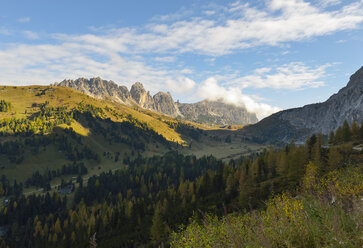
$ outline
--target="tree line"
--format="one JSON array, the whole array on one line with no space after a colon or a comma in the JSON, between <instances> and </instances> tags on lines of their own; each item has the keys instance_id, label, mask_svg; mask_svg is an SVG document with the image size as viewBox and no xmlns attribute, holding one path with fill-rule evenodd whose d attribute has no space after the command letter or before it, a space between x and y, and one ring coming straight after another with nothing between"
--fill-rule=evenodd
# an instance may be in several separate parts
<instances>
[{"instance_id":1,"label":"tree line","mask_svg":"<svg viewBox=\"0 0 363 248\"><path fill-rule=\"evenodd\" d=\"M88 169L87 168L82 161L79 163L74 163L72 164L64 165L59 169L55 170L51 170L47 169L42 175L38 170L32 174L32 176L25 181L25 187L29 188L27 187L33 186L43 188L49 190L50 190L50 184L51 180L57 177L63 176L66 175L73 175L80 176L84 175L88 173Z\"/></svg>"},{"instance_id":2,"label":"tree line","mask_svg":"<svg viewBox=\"0 0 363 248\"><path fill-rule=\"evenodd\" d=\"M4 100L0 100L0 112L7 112L11 110L12 109L12 105L11 102L8 102Z\"/></svg>"},{"instance_id":3,"label":"tree line","mask_svg":"<svg viewBox=\"0 0 363 248\"><path fill-rule=\"evenodd\" d=\"M15 197L0 212L0 226L9 226L9 230L3 242L13 247L24 247L25 243L29 247L87 247L90 237L96 233L98 245L102 247L123 247L168 245L168 235L183 225L187 225L190 217L201 218L207 213L222 217L226 212L245 211L261 208L270 196L288 190L294 191L299 186L308 165L311 161L316 167L316 174L322 175L351 164L359 164L361 160L361 153L351 151L356 138L353 134L345 143L325 146L324 135L312 135L304 145L297 145L293 142L280 148L271 147L258 154L224 162L212 156L197 157L183 155L177 152L170 152L164 155L145 158L140 155L131 160L120 170L105 173L89 178L86 186L80 183L67 207L67 198L58 194L26 197L22 196Z\"/></svg>"}]
</instances>

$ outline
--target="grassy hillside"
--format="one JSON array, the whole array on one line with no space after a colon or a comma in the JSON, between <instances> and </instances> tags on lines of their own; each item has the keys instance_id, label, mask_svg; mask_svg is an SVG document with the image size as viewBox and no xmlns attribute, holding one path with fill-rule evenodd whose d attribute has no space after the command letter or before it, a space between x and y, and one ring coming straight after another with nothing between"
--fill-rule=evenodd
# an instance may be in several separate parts
<instances>
[{"instance_id":1,"label":"grassy hillside","mask_svg":"<svg viewBox=\"0 0 363 248\"><path fill-rule=\"evenodd\" d=\"M148 110L123 105L108 101L93 98L67 87L41 86L18 87L0 86L0 98L4 103L4 108L0 113L0 173L12 181L24 182L38 170L42 174L48 171L61 169L62 166L81 162L85 163L88 169L87 176L97 175L105 171L118 169L125 165L125 161L135 158L140 152L143 156L150 156L156 154L162 154L171 149L175 149L185 154L195 154L199 157L212 154L218 158L231 159L260 150L261 146L246 142L232 127L212 128L197 124L173 119ZM52 179L52 185L60 183L60 178ZM62 175L67 180L71 175Z\"/></svg>"},{"instance_id":2,"label":"grassy hillside","mask_svg":"<svg viewBox=\"0 0 363 248\"><path fill-rule=\"evenodd\" d=\"M137 110L123 105L107 101L95 99L72 89L64 87L39 86L19 87L2 86L0 89L0 98L12 104L12 108L11 111L5 112L0 112L0 119L7 118L25 118L39 111L39 106L47 101L49 107L65 107L69 110L77 107L80 103L93 105L94 106L105 110L103 116L104 119L109 118L113 121L120 122L128 120L128 116L130 115L140 123L144 123L149 127L161 135L167 140L175 142L184 143L184 141L179 134L165 123L165 120L172 121L167 118L158 114L145 111L143 112ZM75 131L84 134L82 129L75 128ZM76 123L73 127L77 127Z\"/></svg>"}]
</instances>

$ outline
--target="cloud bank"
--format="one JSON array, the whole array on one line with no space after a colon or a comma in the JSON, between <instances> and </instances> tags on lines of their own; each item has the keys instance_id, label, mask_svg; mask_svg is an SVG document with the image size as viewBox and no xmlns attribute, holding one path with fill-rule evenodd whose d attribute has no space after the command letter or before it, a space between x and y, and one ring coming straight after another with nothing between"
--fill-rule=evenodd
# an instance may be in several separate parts
<instances>
[{"instance_id":1,"label":"cloud bank","mask_svg":"<svg viewBox=\"0 0 363 248\"><path fill-rule=\"evenodd\" d=\"M340 2L326 0L317 5L301 0L271 0L265 2L265 8L258 8L239 2L232 4L223 12L219 14L222 21L209 18L210 11L204 16L194 17L189 20L185 20L168 23L153 23L141 29L133 28L114 29L101 36L96 35L62 36L62 38L72 41L77 40L85 44L105 47L116 52L149 53L183 53L190 52L213 56L228 54L234 51L263 45L274 46L287 42L304 40L315 37L326 35L343 30L356 29L363 21L363 1L357 1L343 6L335 10L328 10L320 5L335 5Z\"/></svg>"},{"instance_id":2,"label":"cloud bank","mask_svg":"<svg viewBox=\"0 0 363 248\"><path fill-rule=\"evenodd\" d=\"M325 76L325 70L333 64L326 64L316 67L308 66L301 62L293 62L286 64L273 68L268 67L260 68L256 69L253 74L245 76L232 79L227 84L242 88L261 88L284 89L297 90L305 88L317 88L325 85L325 83L320 79Z\"/></svg>"},{"instance_id":3,"label":"cloud bank","mask_svg":"<svg viewBox=\"0 0 363 248\"><path fill-rule=\"evenodd\" d=\"M94 29L88 33L79 35L59 34L45 34L40 37L37 33L31 30L24 30L22 34L32 40L31 44L14 43L0 44L0 84L47 84L67 78L90 77L99 76L130 86L133 82L140 81L153 92L169 90L173 94L186 94L211 99L222 98L227 102L245 105L249 111L257 112L259 119L280 109L261 102L256 97L245 95L242 90L246 88L263 88L297 90L307 88L324 86L323 78L328 64L312 67L300 62L293 62L273 67L259 68L245 76L241 72L231 75L227 72L213 75L201 75L197 81L194 77L193 69L183 65L173 66L179 62L180 56L187 54L199 54L212 61L221 56L259 46L280 46L287 42L302 41L344 30L358 29L363 20L363 0L345 4L336 0L326 0L318 1L314 4L301 0L268 0L262 7L244 3L239 1L222 8L205 10L200 15L180 20L188 12L156 18L152 23L144 26L108 29ZM0 27L0 35L12 35L6 28ZM17 20L24 23L31 20L26 17Z\"/></svg>"},{"instance_id":4,"label":"cloud bank","mask_svg":"<svg viewBox=\"0 0 363 248\"><path fill-rule=\"evenodd\" d=\"M216 78L210 77L203 82L200 86L198 90L199 95L205 99L214 100L221 100L226 103L231 104L238 106L243 106L250 112L256 113L257 118L260 120L269 115L276 112L281 110L280 108L271 106L267 104L259 102L254 97L243 94L239 88L234 87L230 87L226 88L219 85Z\"/></svg>"}]
</instances>

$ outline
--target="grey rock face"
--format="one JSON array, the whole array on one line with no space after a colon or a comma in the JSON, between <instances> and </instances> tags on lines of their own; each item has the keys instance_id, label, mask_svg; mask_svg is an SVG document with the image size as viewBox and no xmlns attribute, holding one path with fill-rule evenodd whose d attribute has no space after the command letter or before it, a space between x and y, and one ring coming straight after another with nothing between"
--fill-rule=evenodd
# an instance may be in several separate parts
<instances>
[{"instance_id":1,"label":"grey rock face","mask_svg":"<svg viewBox=\"0 0 363 248\"><path fill-rule=\"evenodd\" d=\"M83 93L99 99L110 99L117 102L129 105L133 102L131 95L126 86L118 86L115 82L111 81L102 80L102 79L98 77L96 78L86 79L84 78L80 78L76 80L64 80L60 83L56 83L55 86L60 86L69 87L82 92Z\"/></svg>"},{"instance_id":2,"label":"grey rock face","mask_svg":"<svg viewBox=\"0 0 363 248\"><path fill-rule=\"evenodd\" d=\"M101 99L105 99L129 105L136 104L143 108L161 113L167 115L180 118L186 120L212 125L243 125L257 122L256 114L247 112L246 108L229 105L219 101L202 101L197 103L189 104L175 103L170 93L159 92L152 97L149 92L145 90L144 86L138 82L132 85L132 86L129 92L126 86L119 86L112 81L108 81L97 78L88 79L80 78L76 80L64 80L60 83L56 83L55 86L63 86L73 88L93 97Z\"/></svg>"},{"instance_id":3,"label":"grey rock face","mask_svg":"<svg viewBox=\"0 0 363 248\"><path fill-rule=\"evenodd\" d=\"M338 93L333 95L326 101L322 103L307 105L303 107L280 112L275 115L284 120L288 120L292 125L298 128L308 128L314 130L314 132L320 132L327 135L332 130L336 130L340 125L341 127L346 119L350 125L354 120L360 123L363 117L363 67L352 75L347 86L341 89Z\"/></svg>"},{"instance_id":4,"label":"grey rock face","mask_svg":"<svg viewBox=\"0 0 363 248\"><path fill-rule=\"evenodd\" d=\"M155 106L154 101L151 95L150 96L150 92L146 92L143 85L141 83L137 82L133 85L132 86L130 92L132 97L137 104L144 108L151 110L155 110Z\"/></svg>"},{"instance_id":5,"label":"grey rock face","mask_svg":"<svg viewBox=\"0 0 363 248\"><path fill-rule=\"evenodd\" d=\"M257 122L257 118L254 113L250 113L244 108L229 104L226 104L220 101L213 101L205 100L200 102L192 104L178 104L180 112L184 117L184 119L196 122L203 123L219 125L242 125L249 124Z\"/></svg>"},{"instance_id":6,"label":"grey rock face","mask_svg":"<svg viewBox=\"0 0 363 248\"><path fill-rule=\"evenodd\" d=\"M267 130L273 130L272 126L278 126L283 122L288 124L290 130L293 128L295 133L305 130L300 137L300 140L305 138L313 133L318 133L329 134L330 130L335 130L342 125L346 119L350 125L354 121L360 124L363 119L363 66L358 71L351 76L347 86L343 88L337 93L332 95L326 102L307 105L303 107L286 110L276 113L271 116L264 119L253 127L253 126L247 128L246 131L256 132L259 128L259 135L269 137L272 135L276 135L276 129L274 134L271 133ZM284 135L275 138L282 139L288 142L291 138L297 139L298 137L290 135L285 132Z\"/></svg>"},{"instance_id":7,"label":"grey rock face","mask_svg":"<svg viewBox=\"0 0 363 248\"><path fill-rule=\"evenodd\" d=\"M155 110L158 112L163 113L170 116L175 117L180 116L182 115L179 110L177 105L175 103L170 93L169 92L165 93L163 92L159 92L153 97L155 105Z\"/></svg>"}]
</instances>

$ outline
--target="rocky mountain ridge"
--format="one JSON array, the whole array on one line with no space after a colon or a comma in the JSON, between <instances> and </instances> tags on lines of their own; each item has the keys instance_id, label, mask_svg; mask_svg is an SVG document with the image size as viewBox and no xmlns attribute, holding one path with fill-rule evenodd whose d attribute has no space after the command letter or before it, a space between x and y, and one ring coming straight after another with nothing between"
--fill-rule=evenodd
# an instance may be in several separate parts
<instances>
[{"instance_id":1,"label":"rocky mountain ridge","mask_svg":"<svg viewBox=\"0 0 363 248\"><path fill-rule=\"evenodd\" d=\"M346 119L350 125L354 121L360 124L363 120L363 67L362 67L351 76L348 84L337 93L331 96L329 99L322 103L310 104L299 108L295 108L281 111L263 119L257 124L246 127L242 132L250 133L263 140L278 140L288 142L292 139L303 141L305 138L313 133L321 133L327 135L331 130L335 131L338 127L342 126Z\"/></svg>"},{"instance_id":2,"label":"rocky mountain ridge","mask_svg":"<svg viewBox=\"0 0 363 248\"><path fill-rule=\"evenodd\" d=\"M56 86L60 86L69 87L96 98L101 99L106 99L128 105L136 105L146 109L158 112L169 116L186 120L196 122L212 125L243 125L255 123L258 121L256 115L253 113L249 113L245 108L227 104L220 101L212 101L206 100L195 103L176 103L169 92L159 92L153 96L149 93L139 81L132 85L130 90L130 92L126 86L120 86L112 81L103 80L98 77L89 79L81 78L74 80L63 80L62 82L53 84Z\"/></svg>"},{"instance_id":3,"label":"rocky mountain ridge","mask_svg":"<svg viewBox=\"0 0 363 248\"><path fill-rule=\"evenodd\" d=\"M204 123L215 123L235 125L242 123L246 124L251 123L256 123L258 120L255 114L250 113L244 108L239 107L231 104L224 104L221 100L217 101L204 100L193 104L178 103L178 106L181 113L183 113L185 119L195 122ZM228 124L225 120L229 120Z\"/></svg>"}]
</instances>

